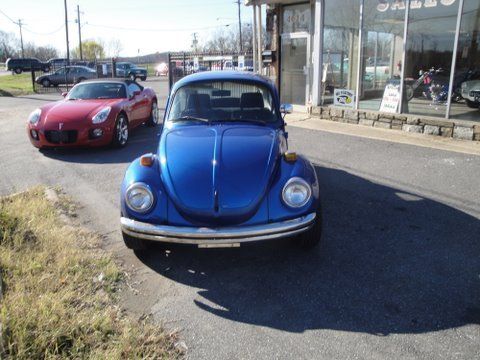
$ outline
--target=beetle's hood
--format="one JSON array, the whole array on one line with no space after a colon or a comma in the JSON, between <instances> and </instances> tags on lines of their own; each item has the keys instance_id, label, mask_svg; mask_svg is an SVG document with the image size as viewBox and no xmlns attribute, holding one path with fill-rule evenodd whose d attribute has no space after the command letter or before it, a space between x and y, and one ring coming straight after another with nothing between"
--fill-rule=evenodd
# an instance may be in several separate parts
<instances>
[{"instance_id":1,"label":"beetle's hood","mask_svg":"<svg viewBox=\"0 0 480 360\"><path fill-rule=\"evenodd\" d=\"M194 125L192 126L183 126L167 130L162 139L160 146L161 175L168 195L181 214L194 223L215 224L232 224L244 222L254 215L266 194L279 155L276 132L270 128L259 126L216 126Z\"/></svg>"},{"instance_id":2,"label":"beetle's hood","mask_svg":"<svg viewBox=\"0 0 480 360\"><path fill-rule=\"evenodd\" d=\"M49 126L58 122L83 122L88 116L92 116L106 106L111 106L119 99L94 99L92 100L65 100L54 103L51 107L44 109L42 107L42 117L43 125Z\"/></svg>"}]
</instances>

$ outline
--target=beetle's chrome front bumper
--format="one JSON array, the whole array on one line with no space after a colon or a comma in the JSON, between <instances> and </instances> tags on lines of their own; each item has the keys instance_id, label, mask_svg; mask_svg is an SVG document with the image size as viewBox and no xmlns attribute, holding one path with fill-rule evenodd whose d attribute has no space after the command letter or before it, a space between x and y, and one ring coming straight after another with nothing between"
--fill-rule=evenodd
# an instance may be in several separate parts
<instances>
[{"instance_id":1,"label":"beetle's chrome front bumper","mask_svg":"<svg viewBox=\"0 0 480 360\"><path fill-rule=\"evenodd\" d=\"M313 226L316 218L316 213L313 213L297 218L274 223L250 226L227 227L217 228L195 227L180 227L165 225L155 225L121 217L121 227L123 232L128 235L138 238L161 242L188 244L195 244L201 247L238 247L242 243L286 237L295 235L308 230Z\"/></svg>"}]
</instances>

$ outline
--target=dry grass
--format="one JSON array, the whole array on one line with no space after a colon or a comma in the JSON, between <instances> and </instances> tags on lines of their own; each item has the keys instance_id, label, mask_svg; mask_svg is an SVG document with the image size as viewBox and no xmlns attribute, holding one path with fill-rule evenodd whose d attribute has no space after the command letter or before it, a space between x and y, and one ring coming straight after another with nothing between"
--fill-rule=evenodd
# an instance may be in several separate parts
<instances>
[{"instance_id":1,"label":"dry grass","mask_svg":"<svg viewBox=\"0 0 480 360\"><path fill-rule=\"evenodd\" d=\"M71 205L55 206L45 198L43 187L35 189L0 200L0 264L3 283L3 297L0 310L3 356L16 359L61 358L121 359L139 358L166 359L182 357L173 347L174 338L147 322L132 320L117 307L117 292L122 283L122 273L110 256L100 249L98 237L82 229L68 225L59 218L58 208L70 209Z\"/></svg>"},{"instance_id":2,"label":"dry grass","mask_svg":"<svg viewBox=\"0 0 480 360\"><path fill-rule=\"evenodd\" d=\"M4 75L0 76L0 96L13 96L29 94L33 94L32 82L30 73L23 73L19 75Z\"/></svg>"}]
</instances>

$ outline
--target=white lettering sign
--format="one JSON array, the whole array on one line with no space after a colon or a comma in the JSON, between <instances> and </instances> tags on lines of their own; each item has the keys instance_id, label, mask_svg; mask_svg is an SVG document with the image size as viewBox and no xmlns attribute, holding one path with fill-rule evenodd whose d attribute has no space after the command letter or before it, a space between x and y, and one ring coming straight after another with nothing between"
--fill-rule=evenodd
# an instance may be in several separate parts
<instances>
[{"instance_id":1,"label":"white lettering sign","mask_svg":"<svg viewBox=\"0 0 480 360\"><path fill-rule=\"evenodd\" d=\"M439 3L444 6L450 6L454 4L456 0L410 0L410 8L413 9L430 8L437 7ZM377 6L377 11L382 12L389 10L404 10L406 7L404 0L379 0L379 4Z\"/></svg>"},{"instance_id":2,"label":"white lettering sign","mask_svg":"<svg viewBox=\"0 0 480 360\"><path fill-rule=\"evenodd\" d=\"M334 106L346 107L353 108L355 103L355 92L351 90L343 89L334 89Z\"/></svg>"},{"instance_id":3,"label":"white lettering sign","mask_svg":"<svg viewBox=\"0 0 480 360\"><path fill-rule=\"evenodd\" d=\"M400 85L387 84L385 88L380 108L380 112L396 113L400 102Z\"/></svg>"},{"instance_id":4,"label":"white lettering sign","mask_svg":"<svg viewBox=\"0 0 480 360\"><path fill-rule=\"evenodd\" d=\"M238 56L238 70L242 71L245 70L245 56Z\"/></svg>"}]
</instances>

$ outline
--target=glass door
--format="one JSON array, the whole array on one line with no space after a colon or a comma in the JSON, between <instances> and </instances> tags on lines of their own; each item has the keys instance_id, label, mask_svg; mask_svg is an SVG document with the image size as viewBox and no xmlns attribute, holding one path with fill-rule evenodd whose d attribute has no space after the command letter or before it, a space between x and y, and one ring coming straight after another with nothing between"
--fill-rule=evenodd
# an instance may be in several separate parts
<instances>
[{"instance_id":1,"label":"glass door","mask_svg":"<svg viewBox=\"0 0 480 360\"><path fill-rule=\"evenodd\" d=\"M294 105L295 109L301 111L305 110L309 80L308 64L309 48L309 39L308 34L300 33L298 34L283 34L281 41L281 53L282 57L281 66L281 85L280 94L282 103L289 103Z\"/></svg>"}]
</instances>

